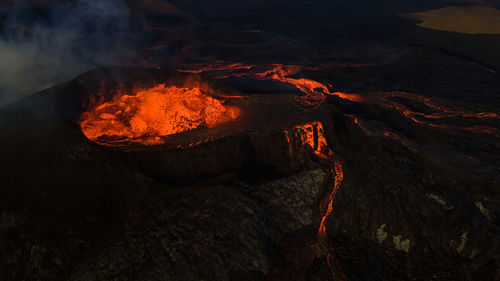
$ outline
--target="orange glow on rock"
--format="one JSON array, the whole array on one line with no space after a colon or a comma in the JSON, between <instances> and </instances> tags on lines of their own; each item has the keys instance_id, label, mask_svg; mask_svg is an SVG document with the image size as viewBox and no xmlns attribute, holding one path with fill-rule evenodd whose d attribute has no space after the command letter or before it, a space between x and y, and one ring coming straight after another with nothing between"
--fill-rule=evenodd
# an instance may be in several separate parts
<instances>
[{"instance_id":1,"label":"orange glow on rock","mask_svg":"<svg viewBox=\"0 0 500 281\"><path fill-rule=\"evenodd\" d=\"M414 94L402 92L387 92L365 93L361 94L337 92L331 91L332 85L306 78L296 78L292 76L304 71L316 71L329 67L329 64L317 67L294 65L273 64L263 65L252 65L240 63L227 63L220 60L214 64L208 65L194 65L192 69L180 71L194 73L206 73L216 79L234 77L247 77L262 80L271 80L278 81L292 85L301 91L304 95L296 98L300 105L306 105L305 109L310 108L317 108L325 99L327 95L334 96L353 102L365 104L376 104L385 107L391 108L401 113L410 120L418 124L435 128L441 128L465 131L473 133L477 133L500 136L500 131L497 127L493 127L489 125L483 126L451 125L446 122L447 118L499 119L500 119L499 113L489 112L472 112L449 108L439 104L439 99L425 97ZM391 98L401 98L424 105L434 112L430 113L418 112ZM347 65L353 67L358 67L364 65Z\"/></svg>"},{"instance_id":2,"label":"orange glow on rock","mask_svg":"<svg viewBox=\"0 0 500 281\"><path fill-rule=\"evenodd\" d=\"M317 121L312 122L297 126L292 129L296 136L300 137L301 143L310 147L317 157L327 160L331 163L330 166L329 171L333 178L333 186L329 195L321 205L326 209L322 215L317 234L317 250L319 256L326 256L327 262L332 274L333 280L346 280L346 277L341 265L336 257L335 250L326 230L326 220L333 212L333 205L335 197L341 186L344 177L343 172L342 163L338 157L328 145L326 138L326 133L321 122Z\"/></svg>"},{"instance_id":3,"label":"orange glow on rock","mask_svg":"<svg viewBox=\"0 0 500 281\"><path fill-rule=\"evenodd\" d=\"M255 75L263 79L270 79L294 85L298 89L306 95L302 100L309 105L320 105L324 100L326 95L334 95L347 100L359 102L363 100L361 97L355 94L349 94L338 92L331 92L326 85L317 81L305 78L291 78L288 76L296 74L303 70L304 67L296 65L290 65L288 66L277 64L271 69Z\"/></svg>"},{"instance_id":4,"label":"orange glow on rock","mask_svg":"<svg viewBox=\"0 0 500 281\"><path fill-rule=\"evenodd\" d=\"M326 220L333 211L333 202L336 195L339 190L342 183L344 177L343 173L342 162L338 159L332 159L333 163L333 167L331 172L334 176L334 185L332 190L329 196L328 201L327 209L322 217L318 231L318 246L321 252L322 249L327 249L326 252L327 262L329 266L332 276L333 280L347 280L346 276L335 254L335 250L330 239L327 234L326 229Z\"/></svg>"},{"instance_id":5,"label":"orange glow on rock","mask_svg":"<svg viewBox=\"0 0 500 281\"><path fill-rule=\"evenodd\" d=\"M117 91L110 102L94 102L81 117L80 124L82 131L86 137L97 143L110 146L116 146L130 144L155 145L164 143L164 137L202 127L211 128L236 119L240 114L240 110L236 107L224 105L222 101L205 94L198 88L181 88L161 84L149 89L138 90L130 94L122 91Z\"/></svg>"},{"instance_id":6,"label":"orange glow on rock","mask_svg":"<svg viewBox=\"0 0 500 281\"><path fill-rule=\"evenodd\" d=\"M284 65L280 64L262 65L251 65L240 63L227 63L220 61L215 64L209 65L197 65L192 69L185 69L179 71L200 74L198 73L211 72L210 76L217 79L233 77L250 77L261 80L271 80L283 82L294 86L306 95L299 98L300 102L305 105L314 107L320 105L324 100L327 95L337 96L341 98L356 102L363 102L363 97L356 94L337 92L330 91L326 84L307 78L292 78L291 76L299 73L303 70L315 70L318 68L295 65Z\"/></svg>"},{"instance_id":7,"label":"orange glow on rock","mask_svg":"<svg viewBox=\"0 0 500 281\"><path fill-rule=\"evenodd\" d=\"M296 135L296 137L299 137L302 144L306 144L312 149L316 156L324 159L328 159L330 155L330 150L328 146L327 141L325 137L325 132L322 123L317 121L293 127L293 131Z\"/></svg>"}]
</instances>

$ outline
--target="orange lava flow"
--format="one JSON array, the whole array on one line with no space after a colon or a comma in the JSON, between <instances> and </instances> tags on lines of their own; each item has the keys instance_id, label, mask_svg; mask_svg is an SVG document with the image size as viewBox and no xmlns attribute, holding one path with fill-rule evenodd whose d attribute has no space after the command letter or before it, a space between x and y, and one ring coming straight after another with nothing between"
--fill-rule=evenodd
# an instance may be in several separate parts
<instances>
[{"instance_id":1,"label":"orange lava flow","mask_svg":"<svg viewBox=\"0 0 500 281\"><path fill-rule=\"evenodd\" d=\"M287 77L298 73L305 67L294 65L286 66L279 64L277 64L271 69L255 75L263 79L270 79L287 83L293 85L306 95L301 99L306 103L312 105L320 105L324 100L326 95L334 95L353 101L361 101L361 97L354 94L348 94L337 92L331 92L326 85L317 81L305 78L292 78Z\"/></svg>"},{"instance_id":2,"label":"orange lava flow","mask_svg":"<svg viewBox=\"0 0 500 281\"><path fill-rule=\"evenodd\" d=\"M345 274L338 260L335 255L334 249L332 243L327 234L326 229L326 220L333 211L333 201L335 196L338 191L343 180L343 173L342 164L339 159L333 159L333 170L331 171L334 175L334 185L332 191L329 196L328 201L327 209L322 218L320 224L318 231L318 245L320 249L327 249L327 261L334 281L335 280L346 280Z\"/></svg>"},{"instance_id":3,"label":"orange lava flow","mask_svg":"<svg viewBox=\"0 0 500 281\"><path fill-rule=\"evenodd\" d=\"M271 80L283 82L294 86L301 91L304 95L297 98L299 105L303 105L307 108L316 108L323 102L327 95L336 96L343 99L358 103L369 104L377 104L382 106L391 108L400 112L406 117L416 123L430 127L437 128L443 128L492 135L500 137L500 130L492 125L480 126L452 125L447 123L445 119L450 118L500 119L500 115L492 112L472 112L453 109L440 105L435 101L431 99L413 94L401 92L384 92L373 94L361 94L347 93L331 91L331 85L322 83L308 78L296 78L290 77L306 70L313 71L320 70L329 66L327 64L321 67L312 67L296 65L269 64L267 65L252 65L240 63L230 63L219 61L209 65L202 64L190 66L190 69L180 71L195 73L204 73L217 79L233 77L247 77L262 80ZM422 104L436 112L432 113L427 113L418 112L399 102L389 99L394 97L403 98Z\"/></svg>"},{"instance_id":4,"label":"orange lava flow","mask_svg":"<svg viewBox=\"0 0 500 281\"><path fill-rule=\"evenodd\" d=\"M338 160L334 160L334 166L333 171L335 176L334 181L334 186L329 198L327 209L325 213L322 218L318 232L318 236L322 239L320 240L328 239L326 232L326 225L325 227L326 218L330 215L333 210L333 200L337 191L338 191L342 182L343 178L342 163Z\"/></svg>"},{"instance_id":5,"label":"orange lava flow","mask_svg":"<svg viewBox=\"0 0 500 281\"><path fill-rule=\"evenodd\" d=\"M330 169L330 174L333 175L333 188L327 199L327 203L326 210L322 216L320 224L317 233L317 255L326 257L333 279L337 281L342 280L346 280L345 274L335 254L335 250L330 239L327 234L326 229L326 221L329 215L331 215L333 211L333 204L335 196L340 189L343 178L342 162L336 158L334 153L329 147L325 136L325 132L322 123L317 121L316 121L294 127L293 131L296 137L298 137L303 145L307 145L312 149L316 156L326 160L331 161L332 165Z\"/></svg>"},{"instance_id":6,"label":"orange lava flow","mask_svg":"<svg viewBox=\"0 0 500 281\"><path fill-rule=\"evenodd\" d=\"M196 65L190 69L180 71L192 73L209 73L214 78L219 79L233 77L249 77L261 80L271 80L283 82L294 86L306 95L298 99L302 104L314 107L322 103L327 95L332 95L355 102L362 102L363 98L359 95L355 94L350 94L330 91L327 85L311 79L305 78L291 78L290 76L297 74L303 70L317 70L318 68L295 65L284 65L280 64L262 65L251 65L240 63L227 63L220 61L215 64L207 65Z\"/></svg>"},{"instance_id":7,"label":"orange lava flow","mask_svg":"<svg viewBox=\"0 0 500 281\"><path fill-rule=\"evenodd\" d=\"M387 92L381 94L375 101L376 103L385 105L402 113L407 118L418 124L425 125L429 127L437 128L458 130L491 135L500 137L500 133L498 128L490 126L485 126L477 125L473 126L461 125L453 125L446 122L436 123L448 119L455 118L488 119L500 119L500 115L492 112L473 112L453 109L439 104L429 98L403 92ZM409 107L389 99L391 97L399 97L418 102L435 111L434 113L426 113L417 112L408 108ZM434 122L428 121L430 120L434 120Z\"/></svg>"},{"instance_id":8,"label":"orange lava flow","mask_svg":"<svg viewBox=\"0 0 500 281\"><path fill-rule=\"evenodd\" d=\"M164 143L164 137L202 127L214 127L233 120L237 119L241 111L236 107L224 105L221 101L205 94L198 88L181 88L174 86L167 86L160 84L152 88L139 90L129 94L122 91L117 91L110 102L95 102L81 116L80 124L82 131L87 138L97 143L110 146L132 143L146 145L155 145Z\"/></svg>"}]
</instances>

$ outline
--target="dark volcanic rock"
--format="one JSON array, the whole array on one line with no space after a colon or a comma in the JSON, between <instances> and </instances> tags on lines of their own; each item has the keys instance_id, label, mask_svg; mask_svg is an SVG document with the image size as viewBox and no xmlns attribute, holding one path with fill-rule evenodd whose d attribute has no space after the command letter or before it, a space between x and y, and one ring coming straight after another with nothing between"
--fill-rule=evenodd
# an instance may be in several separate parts
<instances>
[{"instance_id":1,"label":"dark volcanic rock","mask_svg":"<svg viewBox=\"0 0 500 281\"><path fill-rule=\"evenodd\" d=\"M75 89L69 83L36 94L2 111L2 126L0 142L2 185L1 183L0 254L0 277L10 280L262 280L284 253L283 238L307 226L313 227L317 219L316 206L329 187L324 185L328 172L326 164L316 161L312 148L303 141L305 132L301 129L277 126L260 130L253 128L195 145L176 148L165 146L127 150L108 148L89 142L67 116L61 105L71 99L61 99L61 95L79 94L66 89ZM315 132L316 138L323 133Z\"/></svg>"},{"instance_id":2,"label":"dark volcanic rock","mask_svg":"<svg viewBox=\"0 0 500 281\"><path fill-rule=\"evenodd\" d=\"M176 138L174 143L150 147L109 148L92 143L83 136L75 122L85 93L78 85L91 86L93 74L102 77L107 70L101 69L76 80L41 92L0 111L1 192L0 245L0 276L13 280L288 280L299 277L306 280L330 280L331 274L326 257L318 253L316 235L325 200L333 187L328 161L318 160L307 140L307 130L311 130L316 142L323 132L313 126L305 129L296 126L316 120L322 122L329 145L342 159L344 179L334 201L334 210L327 220L327 233L337 248L335 253L350 280L498 280L499 248L499 203L498 136L485 132L460 130L460 126L489 125L495 127L497 121L449 117L441 128L416 124L399 111L384 104L355 104L331 98L316 111L299 113L288 95L250 95L241 105L255 113L238 123L241 128L222 135L218 128L193 132ZM391 96L391 101L420 112L433 112L421 99L412 100L410 95ZM147 79L161 79L160 71L135 68L131 73L143 73ZM458 109L464 104L459 100L447 101ZM332 103L341 107L348 115L341 114ZM217 137L205 139L201 138L212 134Z\"/></svg>"},{"instance_id":3,"label":"dark volcanic rock","mask_svg":"<svg viewBox=\"0 0 500 281\"><path fill-rule=\"evenodd\" d=\"M467 133L456 133L449 129L434 129L423 126L412 125L413 134L421 138L404 138L404 132L384 134L382 123L374 120L358 119L358 125L351 123L340 146L345 160L343 185L336 197L334 214L330 216L327 231L340 248L339 254L348 276L354 280L499 280L499 251L500 244L498 212L499 201L498 190L500 186L498 164L498 139ZM475 146L475 152L460 146ZM484 158L476 159L481 153ZM481 150L488 151L486 156Z\"/></svg>"},{"instance_id":4,"label":"dark volcanic rock","mask_svg":"<svg viewBox=\"0 0 500 281\"><path fill-rule=\"evenodd\" d=\"M357 94L367 101L353 102L330 96L318 111L304 113L296 108L293 100L298 91L286 84L239 77L220 79L244 92L266 93L245 96L245 101L237 103L251 113L234 126L195 131L172 138L163 146L120 149L100 146L84 138L76 123L86 97L101 87L101 79L138 82L149 85L175 77L180 84L188 77L235 95L244 95L215 81L180 73L144 68L104 68L34 95L0 111L0 280L294 280L332 280L328 257L318 253L316 234L332 184L329 163L316 158L310 146L303 143L306 131L295 127L313 121L322 121L329 145L342 159L343 179L325 228L348 280L500 280L500 220L499 61L500 35L470 35L421 29L416 22L393 15L366 15L335 17L326 9L320 13L276 17L275 10L239 15L216 9L220 17L186 24L151 15L162 22L146 30L149 47L142 60L163 66L209 65L213 62L300 65L311 66L294 75L333 85L335 91ZM321 132L311 128L316 139ZM480 112L494 117L477 117Z\"/></svg>"}]
</instances>

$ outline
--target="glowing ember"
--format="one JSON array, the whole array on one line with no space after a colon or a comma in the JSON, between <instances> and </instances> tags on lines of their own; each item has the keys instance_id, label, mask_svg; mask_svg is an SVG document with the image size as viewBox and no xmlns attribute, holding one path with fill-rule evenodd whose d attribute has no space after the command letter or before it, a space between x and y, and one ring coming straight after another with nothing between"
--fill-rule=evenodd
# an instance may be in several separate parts
<instances>
[{"instance_id":1,"label":"glowing ember","mask_svg":"<svg viewBox=\"0 0 500 281\"><path fill-rule=\"evenodd\" d=\"M166 86L161 84L152 88L138 91L132 94L127 94L118 90L111 101L95 104L82 114L80 125L85 136L96 143L113 146L121 144L134 143L146 145L153 145L165 143L163 137L201 127L214 127L238 118L240 111L237 107L224 105L221 101L205 94L198 88L181 88L174 86Z\"/></svg>"}]
</instances>

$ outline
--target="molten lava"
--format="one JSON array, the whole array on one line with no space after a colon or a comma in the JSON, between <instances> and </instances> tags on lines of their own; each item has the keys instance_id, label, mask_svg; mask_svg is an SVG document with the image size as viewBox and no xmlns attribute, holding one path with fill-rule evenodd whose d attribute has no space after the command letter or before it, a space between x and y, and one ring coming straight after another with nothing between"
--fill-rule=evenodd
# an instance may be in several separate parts
<instances>
[{"instance_id":1,"label":"molten lava","mask_svg":"<svg viewBox=\"0 0 500 281\"><path fill-rule=\"evenodd\" d=\"M294 78L288 77L299 73L304 69L313 70L317 68L294 65L284 65L280 64L264 65L259 66L255 65L250 65L239 63L232 63L218 62L217 64L209 65L197 65L192 69L185 69L179 71L191 73L206 73L216 79L235 77L250 77L261 80L271 80L278 81L292 85L301 91L305 95L297 100L302 104L308 106L316 107L324 101L326 95L338 96L341 98L356 102L362 102L363 98L359 95L355 94L350 94L339 92L333 92L329 90L328 86L320 82L305 78Z\"/></svg>"},{"instance_id":2,"label":"molten lava","mask_svg":"<svg viewBox=\"0 0 500 281\"><path fill-rule=\"evenodd\" d=\"M314 71L327 68L329 64L318 67L312 67L296 65L284 65L280 64L260 65L251 65L240 63L228 63L221 61L208 65L197 65L191 66L191 69L184 69L179 71L194 73L203 73L217 79L233 77L248 77L261 80L271 80L278 81L292 85L301 91L304 95L297 98L299 104L309 108L315 109L325 100L326 96L335 96L353 102L367 104L375 104L393 109L400 112L412 121L419 124L435 128L444 128L498 136L500 136L500 129L489 125L483 126L452 125L444 121L448 118L500 119L499 113L490 112L472 112L461 110L448 108L439 104L438 100L403 92L385 92L357 94L353 93L334 92L330 90L331 85L322 83L308 78L295 78L291 77L305 70ZM429 114L412 110L407 106L391 98L404 98L405 99L422 104L435 112Z\"/></svg>"},{"instance_id":3,"label":"molten lava","mask_svg":"<svg viewBox=\"0 0 500 281\"><path fill-rule=\"evenodd\" d=\"M336 155L327 142L326 137L326 133L322 123L317 120L312 122L296 126L292 130L295 137L299 138L302 144L310 147L316 156L330 162L329 173L332 177L332 188L328 197L321 203L320 208L325 209L322 213L321 220L317 232L317 240L315 244L316 250L316 257L325 257L331 272L333 280L340 281L346 280L345 274L336 256L334 245L328 236L326 228L326 220L333 212L333 205L336 194L340 190L343 179L343 172L342 163L338 155ZM293 280L305 280L305 276L301 277Z\"/></svg>"},{"instance_id":4,"label":"molten lava","mask_svg":"<svg viewBox=\"0 0 500 281\"><path fill-rule=\"evenodd\" d=\"M316 156L325 159L329 159L331 152L326 140L325 135L325 131L321 122L317 121L295 126L293 129L296 137L300 138L302 144L307 145L312 149Z\"/></svg>"},{"instance_id":5,"label":"molten lava","mask_svg":"<svg viewBox=\"0 0 500 281\"><path fill-rule=\"evenodd\" d=\"M182 88L160 84L152 88L140 90L130 94L122 91L117 91L110 102L93 102L86 112L82 114L80 124L82 131L86 137L97 143L110 146L135 143L135 144L150 145L162 144L166 136L191 130L201 127L214 127L236 119L240 114L240 110L232 106L224 105L222 101L205 94L198 88Z\"/></svg>"},{"instance_id":6,"label":"molten lava","mask_svg":"<svg viewBox=\"0 0 500 281\"><path fill-rule=\"evenodd\" d=\"M341 160L335 158L333 152L330 154L332 157L333 167L330 173L334 175L334 184L331 192L328 198L328 203L326 211L322 217L318 231L318 248L319 252L326 252L327 261L332 275L333 280L346 280L346 276L335 254L335 250L329 237L326 231L326 221L328 217L333 211L333 202L336 195L340 187L343 180L343 173L342 164Z\"/></svg>"}]
</instances>

